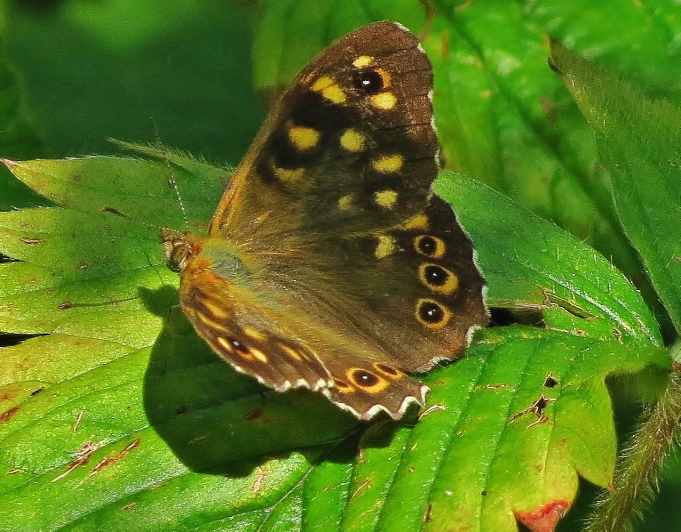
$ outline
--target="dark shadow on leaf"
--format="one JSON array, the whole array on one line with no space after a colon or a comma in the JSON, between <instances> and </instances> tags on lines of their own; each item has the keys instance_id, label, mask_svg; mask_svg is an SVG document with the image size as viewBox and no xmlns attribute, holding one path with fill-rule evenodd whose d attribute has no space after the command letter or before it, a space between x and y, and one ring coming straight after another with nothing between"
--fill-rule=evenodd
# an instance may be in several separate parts
<instances>
[{"instance_id":1,"label":"dark shadow on leaf","mask_svg":"<svg viewBox=\"0 0 681 532\"><path fill-rule=\"evenodd\" d=\"M542 328L547 327L541 311L535 310L524 310L508 308L490 308L491 318L491 327L501 327L515 324L519 324Z\"/></svg>"},{"instance_id":2,"label":"dark shadow on leaf","mask_svg":"<svg viewBox=\"0 0 681 532\"><path fill-rule=\"evenodd\" d=\"M326 444L336 444L358 430L358 422L350 415L341 411L319 395L305 390L277 393L261 386L254 379L237 373L226 363L219 359L195 333L177 305L177 289L164 287L156 291L140 291L141 298L152 311L165 316L164 326L153 347L144 382L144 402L146 414L151 424L182 462L194 471L230 475L245 475L265 459L293 451L309 450L316 456L315 447Z\"/></svg>"}]
</instances>

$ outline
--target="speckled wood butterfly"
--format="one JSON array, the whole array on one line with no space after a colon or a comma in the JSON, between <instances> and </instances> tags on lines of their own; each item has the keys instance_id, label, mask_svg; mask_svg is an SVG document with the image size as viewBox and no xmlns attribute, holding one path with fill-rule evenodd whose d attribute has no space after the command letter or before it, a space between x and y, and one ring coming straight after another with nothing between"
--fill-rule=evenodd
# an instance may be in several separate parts
<instances>
[{"instance_id":1,"label":"speckled wood butterfly","mask_svg":"<svg viewBox=\"0 0 681 532\"><path fill-rule=\"evenodd\" d=\"M363 27L332 43L301 72L270 114L236 172L213 217L207 238L165 229L162 234L169 266L181 274L180 305L198 334L235 369L280 392L302 387L321 393L339 407L366 421L382 411L398 420L412 402L423 406L428 388L405 373L426 371L438 361L457 358L468 345L471 331L489 321L483 298L485 282L474 262L472 245L450 206L430 191L438 170L438 144L432 116L432 66L415 36L397 23L380 22Z\"/></svg>"}]
</instances>

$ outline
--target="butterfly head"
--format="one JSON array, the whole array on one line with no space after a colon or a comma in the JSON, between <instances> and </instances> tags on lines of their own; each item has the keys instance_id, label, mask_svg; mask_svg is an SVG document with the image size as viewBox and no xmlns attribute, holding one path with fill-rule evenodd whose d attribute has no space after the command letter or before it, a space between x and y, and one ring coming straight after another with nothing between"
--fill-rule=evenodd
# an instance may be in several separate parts
<instances>
[{"instance_id":1,"label":"butterfly head","mask_svg":"<svg viewBox=\"0 0 681 532\"><path fill-rule=\"evenodd\" d=\"M191 241L191 233L177 231L166 227L161 229L161 238L163 245L167 265L170 270L179 273L183 271L187 265L190 258L196 254L195 246Z\"/></svg>"}]
</instances>

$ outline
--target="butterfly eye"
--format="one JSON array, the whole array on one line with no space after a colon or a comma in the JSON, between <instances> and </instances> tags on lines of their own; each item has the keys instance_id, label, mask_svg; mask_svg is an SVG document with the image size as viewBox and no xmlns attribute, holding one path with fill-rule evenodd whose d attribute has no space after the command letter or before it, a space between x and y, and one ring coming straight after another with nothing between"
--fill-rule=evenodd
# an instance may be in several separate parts
<instances>
[{"instance_id":1,"label":"butterfly eye","mask_svg":"<svg viewBox=\"0 0 681 532\"><path fill-rule=\"evenodd\" d=\"M384 81L379 72L371 69L361 69L355 73L353 80L353 84L355 88L362 91L367 94L372 95L379 93L384 87Z\"/></svg>"}]
</instances>

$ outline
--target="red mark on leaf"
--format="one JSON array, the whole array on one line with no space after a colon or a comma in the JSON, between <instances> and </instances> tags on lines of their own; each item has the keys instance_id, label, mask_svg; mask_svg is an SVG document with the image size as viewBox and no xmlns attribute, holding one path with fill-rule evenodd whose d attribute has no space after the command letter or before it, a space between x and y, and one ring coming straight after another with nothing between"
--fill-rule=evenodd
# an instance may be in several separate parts
<instances>
[{"instance_id":1,"label":"red mark on leaf","mask_svg":"<svg viewBox=\"0 0 681 532\"><path fill-rule=\"evenodd\" d=\"M533 532L553 532L558 522L567 512L570 506L570 502L563 500L552 502L533 512L516 512L516 517Z\"/></svg>"},{"instance_id":2,"label":"red mark on leaf","mask_svg":"<svg viewBox=\"0 0 681 532\"><path fill-rule=\"evenodd\" d=\"M18 391L14 389L10 389L0 394L0 401L7 401L14 400L17 395Z\"/></svg>"},{"instance_id":3,"label":"red mark on leaf","mask_svg":"<svg viewBox=\"0 0 681 532\"><path fill-rule=\"evenodd\" d=\"M66 471L54 478L51 482L55 482L63 478L76 468L87 463L90 457L102 444L100 443L86 442L74 455L74 459L67 467Z\"/></svg>"},{"instance_id":4,"label":"red mark on leaf","mask_svg":"<svg viewBox=\"0 0 681 532\"><path fill-rule=\"evenodd\" d=\"M141 440L138 438L130 443L121 451L111 456L107 456L96 465L88 476L90 477L99 472L103 469L122 459L132 450L140 445Z\"/></svg>"},{"instance_id":5,"label":"red mark on leaf","mask_svg":"<svg viewBox=\"0 0 681 532\"><path fill-rule=\"evenodd\" d=\"M0 422L6 422L10 420L20 409L20 405L16 405L11 408L0 414Z\"/></svg>"}]
</instances>

